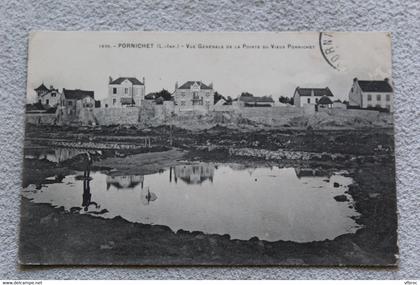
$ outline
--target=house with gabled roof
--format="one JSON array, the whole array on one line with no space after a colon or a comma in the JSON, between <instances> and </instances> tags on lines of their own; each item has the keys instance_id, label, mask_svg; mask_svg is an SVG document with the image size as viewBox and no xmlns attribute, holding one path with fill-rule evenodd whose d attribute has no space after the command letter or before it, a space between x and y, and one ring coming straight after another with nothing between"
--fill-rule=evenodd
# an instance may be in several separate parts
<instances>
[{"instance_id":1,"label":"house with gabled roof","mask_svg":"<svg viewBox=\"0 0 420 285\"><path fill-rule=\"evenodd\" d=\"M213 108L214 102L214 93L213 84L211 83L207 85L200 81L188 81L178 87L178 83L175 84L175 90L173 94L174 101L176 110L181 111L207 111Z\"/></svg>"},{"instance_id":2,"label":"house with gabled roof","mask_svg":"<svg viewBox=\"0 0 420 285\"><path fill-rule=\"evenodd\" d=\"M354 77L352 86L349 93L349 105L358 107L363 108L380 108L387 109L391 112L393 112L393 101L394 93L393 88L388 78L386 78L383 80L360 80Z\"/></svg>"},{"instance_id":3,"label":"house with gabled roof","mask_svg":"<svg viewBox=\"0 0 420 285\"><path fill-rule=\"evenodd\" d=\"M325 96L325 97L329 98L334 96L329 87L321 88L303 88L297 87L295 90L293 97L294 101L294 105L298 107L302 107L307 104L318 105L320 99Z\"/></svg>"},{"instance_id":4,"label":"house with gabled roof","mask_svg":"<svg viewBox=\"0 0 420 285\"><path fill-rule=\"evenodd\" d=\"M61 97L60 102L57 108L57 116L59 124L73 124L92 125L96 124L96 120L93 114L93 110L95 107L94 91L89 91L85 90L77 89L72 90L63 88L62 96Z\"/></svg>"},{"instance_id":5,"label":"house with gabled roof","mask_svg":"<svg viewBox=\"0 0 420 285\"><path fill-rule=\"evenodd\" d=\"M134 77L119 77L115 79L109 76L108 91L108 96L103 107L110 107L119 108L135 106L140 106L142 101L145 96L145 78L143 77L142 81Z\"/></svg>"},{"instance_id":6,"label":"house with gabled roof","mask_svg":"<svg viewBox=\"0 0 420 285\"><path fill-rule=\"evenodd\" d=\"M56 107L58 104L60 100L61 94L58 90L51 85L48 89L43 82L40 86L34 89L37 95L37 102L43 106L52 107Z\"/></svg>"}]
</instances>

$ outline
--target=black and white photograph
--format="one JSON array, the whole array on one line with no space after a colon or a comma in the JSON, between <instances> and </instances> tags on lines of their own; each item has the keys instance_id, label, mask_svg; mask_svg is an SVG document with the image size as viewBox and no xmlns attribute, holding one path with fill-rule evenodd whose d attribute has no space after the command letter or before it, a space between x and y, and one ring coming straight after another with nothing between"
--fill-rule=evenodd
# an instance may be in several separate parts
<instances>
[{"instance_id":1,"label":"black and white photograph","mask_svg":"<svg viewBox=\"0 0 420 285\"><path fill-rule=\"evenodd\" d=\"M391 34L384 32L31 32L29 39L25 130L19 241L19 263L23 265L209 265L220 266L243 265L334 266L396 266L398 261L397 218L394 137L394 87L391 62Z\"/></svg>"}]
</instances>

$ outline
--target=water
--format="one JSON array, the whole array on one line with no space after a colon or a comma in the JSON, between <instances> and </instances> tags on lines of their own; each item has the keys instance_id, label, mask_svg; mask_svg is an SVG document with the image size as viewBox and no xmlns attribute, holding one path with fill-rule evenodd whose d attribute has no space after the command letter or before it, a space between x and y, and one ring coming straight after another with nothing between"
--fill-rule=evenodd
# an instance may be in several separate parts
<instances>
[{"instance_id":1,"label":"water","mask_svg":"<svg viewBox=\"0 0 420 285\"><path fill-rule=\"evenodd\" d=\"M98 172L82 173L66 176L61 183L46 184L38 191L33 184L24 189L23 195L35 202L49 203L55 206L64 206L66 210L76 207L81 207L80 214L97 215L107 218L121 216L128 221L169 226L174 231L181 229L191 231L200 231L207 233L228 234L234 239L247 240L254 237L269 241L285 240L304 242L332 239L342 234L355 232L359 227L350 216L358 216L357 212L349 207L352 203L351 196L344 193L353 180L338 173L326 177L311 170L288 168L247 168L241 165L233 164L184 163L158 173L147 175L125 175L113 176ZM345 194L350 202L338 202L332 197ZM340 183L340 187L334 187L334 182Z\"/></svg>"}]
</instances>

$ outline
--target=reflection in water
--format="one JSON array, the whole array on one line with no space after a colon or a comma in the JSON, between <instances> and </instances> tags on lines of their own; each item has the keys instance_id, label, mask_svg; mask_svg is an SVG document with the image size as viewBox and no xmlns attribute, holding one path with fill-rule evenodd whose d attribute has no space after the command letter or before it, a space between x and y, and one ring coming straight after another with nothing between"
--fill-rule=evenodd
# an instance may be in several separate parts
<instances>
[{"instance_id":1,"label":"reflection in water","mask_svg":"<svg viewBox=\"0 0 420 285\"><path fill-rule=\"evenodd\" d=\"M150 191L149 187L146 188L148 189L142 189L141 192L141 198L143 205L149 205L149 204L157 199L157 195L155 193L151 192Z\"/></svg>"},{"instance_id":2,"label":"reflection in water","mask_svg":"<svg viewBox=\"0 0 420 285\"><path fill-rule=\"evenodd\" d=\"M140 184L142 189L143 188L144 176L142 175L121 175L117 176L115 175L114 175L107 176L106 182L107 184L107 189L108 189L112 186L113 186L119 189L127 189L134 188L138 185Z\"/></svg>"},{"instance_id":3,"label":"reflection in water","mask_svg":"<svg viewBox=\"0 0 420 285\"><path fill-rule=\"evenodd\" d=\"M97 154L101 154L102 152L98 150L71 149L69 148L62 148L48 149L43 148L39 149L31 149L25 153L24 157L30 159L47 160L51 162L57 163L61 163L65 161L73 158L79 155L83 155L87 153Z\"/></svg>"},{"instance_id":4,"label":"reflection in water","mask_svg":"<svg viewBox=\"0 0 420 285\"><path fill-rule=\"evenodd\" d=\"M182 180L188 184L199 184L203 182L208 179L213 183L214 169L214 165L209 163L199 163L197 164L188 164L178 165L174 167L175 181L176 183L178 178L182 179Z\"/></svg>"},{"instance_id":5,"label":"reflection in water","mask_svg":"<svg viewBox=\"0 0 420 285\"><path fill-rule=\"evenodd\" d=\"M86 153L87 158L85 163L86 165L86 169L84 172L82 179L83 183L83 187L82 206L86 212L87 211L88 211L90 205L94 205L96 208L100 208L99 207L97 203L92 201L92 196L90 192L90 181L91 179L90 174L91 158L89 154L90 153Z\"/></svg>"},{"instance_id":6,"label":"reflection in water","mask_svg":"<svg viewBox=\"0 0 420 285\"><path fill-rule=\"evenodd\" d=\"M319 177L324 176L326 175L325 171L319 170L320 169L304 168L295 168L295 172L297 177L299 178L304 177L314 177L318 176Z\"/></svg>"},{"instance_id":7,"label":"reflection in water","mask_svg":"<svg viewBox=\"0 0 420 285\"><path fill-rule=\"evenodd\" d=\"M86 211L81 214L99 214L106 219L120 216L129 221L150 224L168 225L174 232L180 229L208 233L229 234L232 238L246 240L255 236L263 240L273 241L280 240L288 240L303 242L332 239L342 234L355 232L359 227L350 216L358 216L358 212L348 207L353 198L345 193L353 180L338 173L328 176L320 176L317 172L307 173L291 168L266 167L249 169L233 164L185 163L150 175L108 176L99 172L90 172L88 168L83 174L83 181L77 179L77 175L68 175L61 183L45 185L41 190L28 189L22 193L35 202L44 202L63 207L68 210L81 203L85 207L91 205L105 209L100 212ZM337 195L347 195L350 202L338 202L333 198Z\"/></svg>"}]
</instances>

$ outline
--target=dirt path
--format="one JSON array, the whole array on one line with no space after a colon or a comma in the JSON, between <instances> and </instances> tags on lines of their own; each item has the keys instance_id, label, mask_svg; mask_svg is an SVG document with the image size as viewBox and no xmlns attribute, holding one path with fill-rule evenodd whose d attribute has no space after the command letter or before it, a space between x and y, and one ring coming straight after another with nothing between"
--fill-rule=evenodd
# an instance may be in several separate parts
<instances>
[{"instance_id":1,"label":"dirt path","mask_svg":"<svg viewBox=\"0 0 420 285\"><path fill-rule=\"evenodd\" d=\"M92 166L111 168L113 174L120 174L131 175L129 174L144 175L154 173L162 169L167 168L176 164L176 161L182 159L186 152L174 149L168 151L162 152L145 153L130 155L126 157L112 157L103 159L99 161L95 161Z\"/></svg>"}]
</instances>

